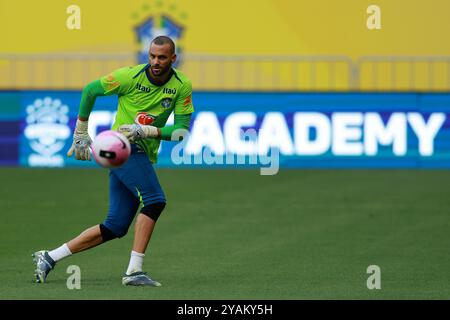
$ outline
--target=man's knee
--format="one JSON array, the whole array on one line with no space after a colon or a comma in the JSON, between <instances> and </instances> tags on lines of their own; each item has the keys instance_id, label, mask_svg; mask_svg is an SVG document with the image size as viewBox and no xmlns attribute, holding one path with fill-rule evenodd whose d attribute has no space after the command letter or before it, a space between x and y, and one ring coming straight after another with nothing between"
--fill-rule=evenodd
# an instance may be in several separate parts
<instances>
[{"instance_id":1,"label":"man's knee","mask_svg":"<svg viewBox=\"0 0 450 320\"><path fill-rule=\"evenodd\" d=\"M128 229L123 228L119 230L114 230L114 231L107 227L103 224L100 224L100 229L103 242L106 242L113 239L120 238L126 235L128 230Z\"/></svg>"},{"instance_id":2,"label":"man's knee","mask_svg":"<svg viewBox=\"0 0 450 320\"><path fill-rule=\"evenodd\" d=\"M155 203L147 205L146 205L141 209L141 213L146 215L152 219L156 222L164 209L166 205L166 203L164 202L157 202L159 203Z\"/></svg>"}]
</instances>

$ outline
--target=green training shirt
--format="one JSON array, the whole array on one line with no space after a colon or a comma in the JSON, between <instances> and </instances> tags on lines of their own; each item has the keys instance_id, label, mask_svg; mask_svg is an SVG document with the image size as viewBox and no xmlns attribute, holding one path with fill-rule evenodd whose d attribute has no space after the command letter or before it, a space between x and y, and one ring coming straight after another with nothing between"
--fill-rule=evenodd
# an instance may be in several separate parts
<instances>
[{"instance_id":1,"label":"green training shirt","mask_svg":"<svg viewBox=\"0 0 450 320\"><path fill-rule=\"evenodd\" d=\"M170 114L174 111L175 119L182 119L184 115L189 115L194 112L192 101L192 85L190 79L185 76L182 72L176 69L172 69L170 78L164 83L160 85L153 83L148 73L149 65L143 64L122 68L118 69L107 75L100 78L100 83L104 91L101 95L118 95L118 108L112 130L117 130L120 125L137 123L145 125L152 125L160 128L164 127ZM146 152L151 162L157 163L157 154L160 143L160 139L148 138L137 142ZM80 115L88 116L92 108L91 103L86 103L86 107L83 107L83 100L90 100L88 99L82 99L82 104L80 107ZM165 134L164 129L162 129L163 139Z\"/></svg>"}]
</instances>

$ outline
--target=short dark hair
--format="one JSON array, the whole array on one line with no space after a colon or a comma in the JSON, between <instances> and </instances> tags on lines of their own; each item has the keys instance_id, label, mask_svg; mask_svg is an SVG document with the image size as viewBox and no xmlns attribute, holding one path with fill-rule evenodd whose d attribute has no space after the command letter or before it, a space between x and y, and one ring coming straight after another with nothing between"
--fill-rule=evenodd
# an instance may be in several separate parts
<instances>
[{"instance_id":1,"label":"short dark hair","mask_svg":"<svg viewBox=\"0 0 450 320\"><path fill-rule=\"evenodd\" d=\"M166 36L157 36L157 37L153 39L152 43L156 44L157 45L162 45L169 44L170 47L173 54L175 54L175 44L171 38Z\"/></svg>"}]
</instances>

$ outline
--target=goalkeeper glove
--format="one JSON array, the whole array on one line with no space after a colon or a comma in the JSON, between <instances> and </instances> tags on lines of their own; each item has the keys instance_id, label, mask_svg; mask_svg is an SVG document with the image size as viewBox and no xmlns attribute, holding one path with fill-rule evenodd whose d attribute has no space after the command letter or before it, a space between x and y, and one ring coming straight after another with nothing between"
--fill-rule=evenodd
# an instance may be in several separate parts
<instances>
[{"instance_id":1,"label":"goalkeeper glove","mask_svg":"<svg viewBox=\"0 0 450 320\"><path fill-rule=\"evenodd\" d=\"M92 142L92 141L88 133L88 121L82 121L77 119L76 125L73 136L73 142L71 147L67 153L68 158L69 156L70 158L75 150L75 159L84 161L85 160L91 160L91 157L89 148Z\"/></svg>"},{"instance_id":2,"label":"goalkeeper glove","mask_svg":"<svg viewBox=\"0 0 450 320\"><path fill-rule=\"evenodd\" d=\"M149 125L145 125L134 124L130 125L121 125L118 129L118 131L127 137L130 142L134 142L147 138L156 138L160 136L160 129L156 127Z\"/></svg>"}]
</instances>

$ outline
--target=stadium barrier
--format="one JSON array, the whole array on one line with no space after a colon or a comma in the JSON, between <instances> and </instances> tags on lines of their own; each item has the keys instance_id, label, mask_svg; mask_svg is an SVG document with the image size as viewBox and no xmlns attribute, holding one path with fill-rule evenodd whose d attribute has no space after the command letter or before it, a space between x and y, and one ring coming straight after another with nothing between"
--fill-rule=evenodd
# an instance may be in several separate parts
<instances>
[{"instance_id":1,"label":"stadium barrier","mask_svg":"<svg viewBox=\"0 0 450 320\"><path fill-rule=\"evenodd\" d=\"M425 57L403 56L366 56L357 60L355 68L354 79L355 87L362 91L370 90L377 91L450 91L450 56L433 56Z\"/></svg>"},{"instance_id":2,"label":"stadium barrier","mask_svg":"<svg viewBox=\"0 0 450 320\"><path fill-rule=\"evenodd\" d=\"M345 56L220 56L193 54L180 55L179 68L187 74L192 80L195 90L210 91L363 91L450 91L450 57L436 57L430 56L422 57L394 56L362 57L355 61ZM0 54L0 89L31 89L50 90L81 89L86 83L120 67L136 64L136 56L130 53L118 54L70 53L72 54Z\"/></svg>"},{"instance_id":3,"label":"stadium barrier","mask_svg":"<svg viewBox=\"0 0 450 320\"><path fill-rule=\"evenodd\" d=\"M279 153L279 164L281 168L450 168L450 93L366 93L232 92L195 92L193 96L195 111L191 128L191 136L181 144L174 142L163 142L159 156L159 166L172 167L179 165L193 167L205 167L209 166L232 167L261 166L260 156ZM70 166L96 166L94 162L87 163L68 159L65 155L70 146L81 94L80 90L68 91L0 91L0 165L57 167ZM91 115L89 128L91 136L109 128L114 120L117 103L117 96L100 97ZM238 155L245 155L243 164L238 161ZM206 154L214 156L207 159Z\"/></svg>"}]
</instances>

